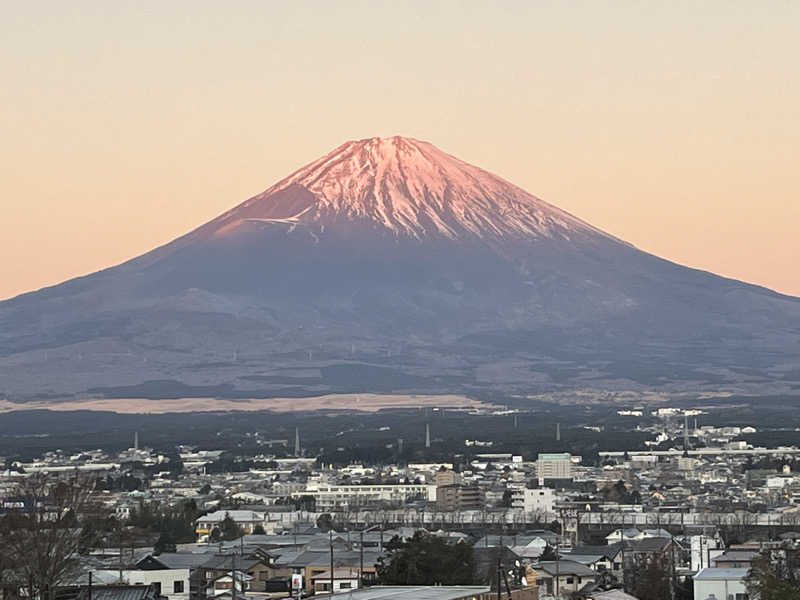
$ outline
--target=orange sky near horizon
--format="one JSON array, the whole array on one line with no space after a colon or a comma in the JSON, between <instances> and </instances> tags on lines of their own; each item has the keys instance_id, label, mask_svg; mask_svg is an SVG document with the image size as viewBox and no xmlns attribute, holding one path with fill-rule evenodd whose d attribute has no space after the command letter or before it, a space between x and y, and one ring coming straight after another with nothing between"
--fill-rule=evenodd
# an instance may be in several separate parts
<instances>
[{"instance_id":1,"label":"orange sky near horizon","mask_svg":"<svg viewBox=\"0 0 800 600\"><path fill-rule=\"evenodd\" d=\"M430 141L445 151L495 173L604 230L664 258L800 296L800 167L800 2L612 2L256 2L107 2L80 0L73 2L8 3L0 24L0 200L4 236L0 248L0 299L120 263L191 230L349 139L399 134Z\"/></svg>"}]
</instances>

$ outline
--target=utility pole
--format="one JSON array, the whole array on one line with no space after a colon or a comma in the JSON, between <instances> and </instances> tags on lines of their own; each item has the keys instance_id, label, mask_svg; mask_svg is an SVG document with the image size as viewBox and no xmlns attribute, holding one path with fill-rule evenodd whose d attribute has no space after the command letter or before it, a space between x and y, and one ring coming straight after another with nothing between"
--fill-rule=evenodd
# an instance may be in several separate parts
<instances>
[{"instance_id":1,"label":"utility pole","mask_svg":"<svg viewBox=\"0 0 800 600\"><path fill-rule=\"evenodd\" d=\"M360 545L359 549L360 553L359 581L359 589L363 584L364 556L364 533L367 533L379 527L379 525L374 525L366 529L360 530ZM383 532L381 527L381 552L382 550L382 546Z\"/></svg>"},{"instance_id":2,"label":"utility pole","mask_svg":"<svg viewBox=\"0 0 800 600\"><path fill-rule=\"evenodd\" d=\"M232 560L231 564L232 568L231 572L232 580L232 600L236 600L236 569L235 550L231 556Z\"/></svg>"},{"instance_id":3,"label":"utility pole","mask_svg":"<svg viewBox=\"0 0 800 600\"><path fill-rule=\"evenodd\" d=\"M123 548L122 529L122 525L118 521L119 545L119 583L122 584L123 582Z\"/></svg>"},{"instance_id":4,"label":"utility pole","mask_svg":"<svg viewBox=\"0 0 800 600\"><path fill-rule=\"evenodd\" d=\"M555 565L556 569L554 590L555 594L554 595L557 600L559 596L560 561L559 552L561 537L563 533L564 529L563 522L560 527L561 531L556 538L555 557Z\"/></svg>"},{"instance_id":5,"label":"utility pole","mask_svg":"<svg viewBox=\"0 0 800 600\"><path fill-rule=\"evenodd\" d=\"M332 530L329 531L330 555L330 595L333 596L334 592L334 556L333 541Z\"/></svg>"}]
</instances>

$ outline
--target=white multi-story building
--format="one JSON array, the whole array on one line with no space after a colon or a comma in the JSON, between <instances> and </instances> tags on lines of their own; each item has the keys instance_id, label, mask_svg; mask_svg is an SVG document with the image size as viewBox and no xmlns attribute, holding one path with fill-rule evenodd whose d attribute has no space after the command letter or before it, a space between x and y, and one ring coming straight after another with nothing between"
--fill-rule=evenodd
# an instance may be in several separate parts
<instances>
[{"instance_id":1,"label":"white multi-story building","mask_svg":"<svg viewBox=\"0 0 800 600\"><path fill-rule=\"evenodd\" d=\"M538 479L572 479L572 456L568 453L539 453L536 465Z\"/></svg>"},{"instance_id":2,"label":"white multi-story building","mask_svg":"<svg viewBox=\"0 0 800 600\"><path fill-rule=\"evenodd\" d=\"M422 484L376 485L344 485L310 484L305 491L292 493L294 497L311 496L315 498L317 511L329 510L339 508L351 508L379 504L399 505L415 499L420 499L432 502L436 502L436 485Z\"/></svg>"},{"instance_id":3,"label":"white multi-story building","mask_svg":"<svg viewBox=\"0 0 800 600\"><path fill-rule=\"evenodd\" d=\"M525 513L535 513L543 515L552 515L555 511L555 504L556 498L554 490L550 488L536 488L534 489L525 489L523 499L523 509Z\"/></svg>"},{"instance_id":4,"label":"white multi-story building","mask_svg":"<svg viewBox=\"0 0 800 600\"><path fill-rule=\"evenodd\" d=\"M722 541L718 538L705 535L693 535L690 539L691 558L690 563L690 567L693 572L698 572L703 569L710 566L712 558L723 552L722 547Z\"/></svg>"}]
</instances>

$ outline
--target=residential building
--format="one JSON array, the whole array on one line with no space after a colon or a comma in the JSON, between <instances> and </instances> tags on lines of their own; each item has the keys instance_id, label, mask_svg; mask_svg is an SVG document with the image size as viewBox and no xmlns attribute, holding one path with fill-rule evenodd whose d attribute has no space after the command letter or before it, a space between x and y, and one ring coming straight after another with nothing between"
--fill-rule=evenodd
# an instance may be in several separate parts
<instances>
[{"instance_id":1,"label":"residential building","mask_svg":"<svg viewBox=\"0 0 800 600\"><path fill-rule=\"evenodd\" d=\"M436 498L437 506L440 511L454 511L477 510L481 509L484 503L484 497L481 489L477 486L468 486L457 484L450 485L438 486L436 489Z\"/></svg>"},{"instance_id":2,"label":"residential building","mask_svg":"<svg viewBox=\"0 0 800 600\"><path fill-rule=\"evenodd\" d=\"M341 592L354 590L359 588L359 574L358 569L348 568L334 568L333 573L333 594ZM331 572L329 568L314 577L312 583L315 594L322 592L330 592L331 588Z\"/></svg>"},{"instance_id":3,"label":"residential building","mask_svg":"<svg viewBox=\"0 0 800 600\"><path fill-rule=\"evenodd\" d=\"M533 567L536 574L536 585L541 588L541 595L567 595L578 591L588 584L597 582L598 573L583 564L570 560L560 560L558 561L543 561Z\"/></svg>"},{"instance_id":4,"label":"residential building","mask_svg":"<svg viewBox=\"0 0 800 600\"><path fill-rule=\"evenodd\" d=\"M265 513L247 510L235 510L223 511L221 510L210 513L199 518L196 522L196 533L198 537L198 541L205 541L210 535L214 528L220 526L226 517L230 517L244 533L253 533L257 525L263 526L265 519Z\"/></svg>"},{"instance_id":5,"label":"residential building","mask_svg":"<svg viewBox=\"0 0 800 600\"><path fill-rule=\"evenodd\" d=\"M607 572L619 577L623 571L623 543L614 543L606 545L581 545L573 547L569 553L563 555L563 558L580 563L600 573Z\"/></svg>"},{"instance_id":6,"label":"residential building","mask_svg":"<svg viewBox=\"0 0 800 600\"><path fill-rule=\"evenodd\" d=\"M543 488L525 489L523 499L523 509L525 513L534 513L545 516L549 515L555 512L555 504L556 498L554 489L549 488Z\"/></svg>"},{"instance_id":7,"label":"residential building","mask_svg":"<svg viewBox=\"0 0 800 600\"><path fill-rule=\"evenodd\" d=\"M438 487L450 485L460 484L462 480L460 474L452 470L439 470L434 475L433 482Z\"/></svg>"},{"instance_id":8,"label":"residential building","mask_svg":"<svg viewBox=\"0 0 800 600\"><path fill-rule=\"evenodd\" d=\"M718 600L748 600L748 595L745 583L745 579L749 569L745 568L718 568L708 567L703 569L694 576L694 600L706 600L710 598Z\"/></svg>"},{"instance_id":9,"label":"residential building","mask_svg":"<svg viewBox=\"0 0 800 600\"><path fill-rule=\"evenodd\" d=\"M556 479L572 479L572 456L568 453L539 453L536 465L537 476L539 480Z\"/></svg>"},{"instance_id":10,"label":"residential building","mask_svg":"<svg viewBox=\"0 0 800 600\"><path fill-rule=\"evenodd\" d=\"M711 558L711 566L717 568L750 568L753 560L757 557L759 553L753 550L728 550L723 553L715 557Z\"/></svg>"},{"instance_id":11,"label":"residential building","mask_svg":"<svg viewBox=\"0 0 800 600\"><path fill-rule=\"evenodd\" d=\"M197 574L202 564L208 561L210 555L204 554L178 553L163 553L158 556L149 555L139 561L136 565L136 569L128 570L123 572L123 578L129 583L135 585L152 585L157 590L157 595L164 596L170 600L185 600L199 596L205 584Z\"/></svg>"}]
</instances>

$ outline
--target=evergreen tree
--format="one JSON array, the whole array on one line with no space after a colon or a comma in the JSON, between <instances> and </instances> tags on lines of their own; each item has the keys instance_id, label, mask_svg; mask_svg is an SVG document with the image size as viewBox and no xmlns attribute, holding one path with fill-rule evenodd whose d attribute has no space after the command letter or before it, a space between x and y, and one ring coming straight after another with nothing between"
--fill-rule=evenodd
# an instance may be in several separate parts
<instances>
[{"instance_id":1,"label":"evergreen tree","mask_svg":"<svg viewBox=\"0 0 800 600\"><path fill-rule=\"evenodd\" d=\"M654 554L642 559L635 571L635 577L633 577L633 585L632 594L640 600L672 600L671 569L669 558L665 555Z\"/></svg>"},{"instance_id":2,"label":"evergreen tree","mask_svg":"<svg viewBox=\"0 0 800 600\"><path fill-rule=\"evenodd\" d=\"M769 550L762 554L753 561L746 583L750 597L756 600L800 600L800 549L788 548Z\"/></svg>"},{"instance_id":3,"label":"evergreen tree","mask_svg":"<svg viewBox=\"0 0 800 600\"><path fill-rule=\"evenodd\" d=\"M157 555L167 552L168 553L173 553L177 551L176 541L168 531L162 531L154 546L154 554Z\"/></svg>"},{"instance_id":4,"label":"evergreen tree","mask_svg":"<svg viewBox=\"0 0 800 600\"><path fill-rule=\"evenodd\" d=\"M472 585L474 577L473 547L466 543L452 543L442 538L418 530L411 539L404 541L395 536L386 546L387 556L380 559L377 568L380 585Z\"/></svg>"},{"instance_id":5,"label":"evergreen tree","mask_svg":"<svg viewBox=\"0 0 800 600\"><path fill-rule=\"evenodd\" d=\"M230 516L227 512L225 517L221 523L219 529L222 541L231 541L237 539L243 535L243 531Z\"/></svg>"}]
</instances>

